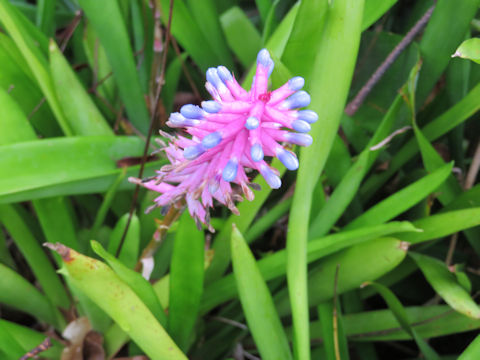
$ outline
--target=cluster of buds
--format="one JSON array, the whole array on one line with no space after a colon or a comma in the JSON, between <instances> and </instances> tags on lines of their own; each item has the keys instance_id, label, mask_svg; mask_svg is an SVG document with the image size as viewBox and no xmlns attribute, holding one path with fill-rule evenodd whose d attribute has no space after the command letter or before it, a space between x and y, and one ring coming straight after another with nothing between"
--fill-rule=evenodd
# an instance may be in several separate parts
<instances>
[{"instance_id":1,"label":"cluster of buds","mask_svg":"<svg viewBox=\"0 0 480 360\"><path fill-rule=\"evenodd\" d=\"M170 127L184 129L191 137L180 136L174 137L162 133L171 140L164 150L171 164L162 167L155 177L142 181L138 179L130 179L149 189L162 193L155 201L156 206L167 206L185 198L191 215L203 224L209 224L209 208L214 207L213 199L225 205L233 212L239 214L234 202L244 199L231 185L235 183L248 200L253 200L255 185L251 183L247 174L253 170L259 171L270 187L276 189L282 186L278 171L265 161L264 157L277 157L288 170L296 170L299 165L296 155L283 147L281 143L309 146L312 142L312 137L307 134L311 128L311 123L317 121L318 115L310 110L297 110L309 105L310 97L307 92L301 90L304 85L304 79L296 76L274 91L268 92L268 79L273 70L274 64L267 50L262 48L257 57L257 67L250 91L243 90L227 67L208 68L206 75L207 81L205 87L214 100L205 101L199 106L189 104L182 107L179 112L172 113L167 123Z\"/></svg>"}]
</instances>

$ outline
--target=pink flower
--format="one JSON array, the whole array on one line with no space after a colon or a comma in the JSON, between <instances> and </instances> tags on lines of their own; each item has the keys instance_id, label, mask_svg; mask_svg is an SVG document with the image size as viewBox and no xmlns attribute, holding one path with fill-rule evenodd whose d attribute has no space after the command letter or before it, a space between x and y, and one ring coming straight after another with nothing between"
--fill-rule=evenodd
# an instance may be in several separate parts
<instances>
[{"instance_id":1,"label":"pink flower","mask_svg":"<svg viewBox=\"0 0 480 360\"><path fill-rule=\"evenodd\" d=\"M206 88L214 100L202 102L201 107L193 105L184 105L179 112L171 114L167 126L184 129L192 138L180 136L176 138L171 137L171 142L164 149L171 164L160 168L155 178L140 183L145 187L163 194L155 200L157 206L167 206L185 197L191 216L203 223L209 223L208 209L214 206L213 199L223 204L236 213L235 200L242 200L242 196L234 192L233 185L240 189L248 200L253 200L252 185L247 174L255 169L263 176L270 187L276 189L282 185L276 169L271 167L263 157L277 157L288 170L296 170L299 166L297 156L279 143L286 143L308 146L313 142L311 136L306 134L310 129L310 124L318 120L318 115L310 110L296 110L309 105L311 97L304 91L298 91L304 86L304 78L294 77L281 87L271 92L268 91L268 79L273 69L274 64L267 50L262 48L257 57L257 68L250 91L244 90L237 82L232 74L223 66L208 69L206 75L207 79ZM134 182L139 182L138 178L130 180Z\"/></svg>"}]
</instances>

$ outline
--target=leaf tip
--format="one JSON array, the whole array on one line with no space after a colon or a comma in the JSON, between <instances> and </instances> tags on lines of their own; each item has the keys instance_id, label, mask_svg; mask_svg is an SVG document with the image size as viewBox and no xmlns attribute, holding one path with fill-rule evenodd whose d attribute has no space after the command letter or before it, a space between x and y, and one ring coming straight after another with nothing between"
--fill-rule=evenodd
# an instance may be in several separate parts
<instances>
[{"instance_id":1,"label":"leaf tip","mask_svg":"<svg viewBox=\"0 0 480 360\"><path fill-rule=\"evenodd\" d=\"M57 242L56 244L46 242L42 245L52 250L57 252L61 257L64 262L69 262L73 260L72 256L71 255L71 249L66 246L62 244Z\"/></svg>"},{"instance_id":2,"label":"leaf tip","mask_svg":"<svg viewBox=\"0 0 480 360\"><path fill-rule=\"evenodd\" d=\"M401 241L399 244L398 248L403 251L407 252L410 246L410 243L405 241Z\"/></svg>"}]
</instances>

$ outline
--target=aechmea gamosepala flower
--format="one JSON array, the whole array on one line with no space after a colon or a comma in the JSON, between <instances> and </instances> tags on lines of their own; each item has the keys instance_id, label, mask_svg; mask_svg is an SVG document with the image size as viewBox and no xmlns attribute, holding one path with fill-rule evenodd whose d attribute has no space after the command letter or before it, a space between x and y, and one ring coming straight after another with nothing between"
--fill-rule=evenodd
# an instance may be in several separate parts
<instances>
[{"instance_id":1,"label":"aechmea gamosepala flower","mask_svg":"<svg viewBox=\"0 0 480 360\"><path fill-rule=\"evenodd\" d=\"M312 138L307 133L318 118L317 114L310 110L297 110L310 104L310 96L302 89L305 80L301 77L295 77L279 88L273 91L268 91L268 79L273 69L274 64L267 50L262 48L257 57L257 68L250 91L243 90L229 70L223 66L208 69L206 75L206 88L214 100L203 101L201 106L191 105L184 105L179 112L172 113L166 125L175 128L183 128L192 138L178 136L164 149L171 163L158 171L156 177L142 183L146 188L163 193L155 201L158 206L165 206L185 197L191 215L203 223L208 223L208 208L213 207L213 198L229 207L235 213L239 213L233 202L242 198L232 190L232 184L239 185L248 201L254 198L247 172L255 169L263 176L270 187L276 189L282 185L276 169L272 167L265 161L265 157L277 157L288 170L296 170L299 165L296 155L280 144L287 143L308 147L312 142ZM139 182L138 178L131 181Z\"/></svg>"}]
</instances>

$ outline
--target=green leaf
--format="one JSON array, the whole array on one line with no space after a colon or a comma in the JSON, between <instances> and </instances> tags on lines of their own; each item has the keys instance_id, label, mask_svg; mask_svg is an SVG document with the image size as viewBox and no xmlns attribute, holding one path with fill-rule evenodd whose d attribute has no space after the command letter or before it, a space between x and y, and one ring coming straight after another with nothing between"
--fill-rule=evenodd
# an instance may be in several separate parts
<instances>
[{"instance_id":1,"label":"green leaf","mask_svg":"<svg viewBox=\"0 0 480 360\"><path fill-rule=\"evenodd\" d=\"M315 140L312 145L301 150L300 163L289 221L289 229L287 239L287 279L291 296L294 330L294 355L296 359L310 360L309 323L307 288L307 262L306 255L309 221L313 191L323 169L331 147L336 136L347 97L354 68L360 40L362 16L364 1L360 0L354 2L343 0L335 0L329 8L322 36L318 40L320 44L317 52L311 81L310 92L312 101L310 108L322 115L322 119L312 126L312 136Z\"/></svg>"},{"instance_id":2,"label":"green leaf","mask_svg":"<svg viewBox=\"0 0 480 360\"><path fill-rule=\"evenodd\" d=\"M394 5L396 4L398 0L365 0L365 6L363 15L362 26L362 30L365 30L373 24L382 16Z\"/></svg>"},{"instance_id":3,"label":"green leaf","mask_svg":"<svg viewBox=\"0 0 480 360\"><path fill-rule=\"evenodd\" d=\"M445 264L434 258L416 253L409 254L415 261L423 273L427 280L434 289L445 301L449 305L458 312L475 319L480 319L480 307L473 301L471 297L461 285L457 281L455 277L447 268Z\"/></svg>"},{"instance_id":4,"label":"green leaf","mask_svg":"<svg viewBox=\"0 0 480 360\"><path fill-rule=\"evenodd\" d=\"M458 57L471 60L475 62L480 64L480 38L473 38L464 41L456 50L452 57Z\"/></svg>"},{"instance_id":5,"label":"green leaf","mask_svg":"<svg viewBox=\"0 0 480 360\"><path fill-rule=\"evenodd\" d=\"M352 229L367 225L372 225L381 223L392 219L407 210L434 191L444 182L451 173L453 164L451 163L443 166L410 185L398 191L386 199L378 203L347 225L345 229Z\"/></svg>"},{"instance_id":6,"label":"green leaf","mask_svg":"<svg viewBox=\"0 0 480 360\"><path fill-rule=\"evenodd\" d=\"M66 292L61 282L52 265L41 247L35 238L26 222L22 219L17 208L11 205L2 204L0 207L0 221L5 227L10 234L17 246L31 268L46 295L51 302L57 306L67 309L70 305L70 301Z\"/></svg>"},{"instance_id":7,"label":"green leaf","mask_svg":"<svg viewBox=\"0 0 480 360\"><path fill-rule=\"evenodd\" d=\"M118 259L104 249L101 244L93 240L91 242L91 246L95 253L106 261L120 279L128 285L149 309L162 326L166 326L167 319L164 311L155 293L151 284L140 274L127 267Z\"/></svg>"},{"instance_id":8,"label":"green leaf","mask_svg":"<svg viewBox=\"0 0 480 360\"><path fill-rule=\"evenodd\" d=\"M307 249L307 260L310 263L341 250L368 241L397 232L401 233L406 232L417 231L409 222L393 222L388 224L379 225L371 227L364 227L357 230L341 232L336 234L332 234L309 242ZM206 289L202 303L201 309L202 313L210 310L223 302L234 298L236 294L236 290L232 275L230 274L212 284ZM285 274L286 270L286 250L281 250L273 254L258 261L258 266L264 279L268 281Z\"/></svg>"},{"instance_id":9,"label":"green leaf","mask_svg":"<svg viewBox=\"0 0 480 360\"><path fill-rule=\"evenodd\" d=\"M431 360L440 359L438 355L421 337L419 337L415 329L411 327L409 318L405 309L401 303L392 291L386 287L378 283L372 282L367 282L366 285L369 285L375 288L375 289L383 298L394 315L398 322L405 331L412 336L412 338L416 341L417 345L422 352L426 359Z\"/></svg>"},{"instance_id":10,"label":"green leaf","mask_svg":"<svg viewBox=\"0 0 480 360\"><path fill-rule=\"evenodd\" d=\"M52 36L54 32L55 28L55 9L57 0L39 0L37 4L36 25L48 36Z\"/></svg>"},{"instance_id":11,"label":"green leaf","mask_svg":"<svg viewBox=\"0 0 480 360\"><path fill-rule=\"evenodd\" d=\"M0 18L11 37L15 42L35 77L38 85L41 89L55 116L60 126L65 134L70 136L74 134L71 127L62 111L55 93L51 77L48 68L47 62L45 57L36 43L34 38L30 37L28 31L24 26L24 22L18 15L11 4L6 0L0 0Z\"/></svg>"},{"instance_id":12,"label":"green leaf","mask_svg":"<svg viewBox=\"0 0 480 360\"><path fill-rule=\"evenodd\" d=\"M423 230L417 233L397 234L396 236L403 240L413 244L444 237L465 229L480 225L480 207L475 207L475 208L452 211L437 214L423 218L413 222L414 227Z\"/></svg>"},{"instance_id":13,"label":"green leaf","mask_svg":"<svg viewBox=\"0 0 480 360\"><path fill-rule=\"evenodd\" d=\"M142 156L144 144L140 138L130 137L95 136L89 137L55 138L0 146L0 173L9 173L8 177L0 178L0 203L31 200L35 198L66 194L88 193L106 191L111 184L122 171L115 162L125 157ZM147 163L146 175L151 174L153 169L161 165L157 162ZM132 167L128 169L127 175L138 175L138 170ZM126 181L120 185L120 189L131 187Z\"/></svg>"},{"instance_id":14,"label":"green leaf","mask_svg":"<svg viewBox=\"0 0 480 360\"><path fill-rule=\"evenodd\" d=\"M178 230L176 234L173 251L170 269L170 285L169 308L168 329L172 337L182 350L187 350L192 332L197 319L200 301L203 291L204 269L205 258L204 253L205 241L203 231L197 229L197 228L194 220L186 210L181 217Z\"/></svg>"},{"instance_id":15,"label":"green leaf","mask_svg":"<svg viewBox=\"0 0 480 360\"><path fill-rule=\"evenodd\" d=\"M245 14L242 9L236 6L234 6L221 15L220 20L228 44L241 63L245 68L249 67L255 60L258 52L262 46L262 42L260 34ZM248 42L244 40L248 38Z\"/></svg>"},{"instance_id":16,"label":"green leaf","mask_svg":"<svg viewBox=\"0 0 480 360\"><path fill-rule=\"evenodd\" d=\"M458 360L475 360L480 352L480 335L477 335L477 336L470 344L462 353L458 358Z\"/></svg>"},{"instance_id":17,"label":"green leaf","mask_svg":"<svg viewBox=\"0 0 480 360\"><path fill-rule=\"evenodd\" d=\"M231 244L233 270L241 303L248 325L256 344L262 359L292 359L289 345L276 310L270 293L258 268L254 257L238 229L234 226L232 231Z\"/></svg>"},{"instance_id":18,"label":"green leaf","mask_svg":"<svg viewBox=\"0 0 480 360\"><path fill-rule=\"evenodd\" d=\"M59 102L68 123L76 135L113 135L113 132L108 124L90 97L85 90L55 42L51 39L49 48L50 54L50 70L52 75L53 83Z\"/></svg>"},{"instance_id":19,"label":"green leaf","mask_svg":"<svg viewBox=\"0 0 480 360\"><path fill-rule=\"evenodd\" d=\"M4 304L31 315L40 320L49 324L53 324L60 330L59 321L61 314L56 310L45 296L24 278L11 269L0 263L0 303Z\"/></svg>"},{"instance_id":20,"label":"green leaf","mask_svg":"<svg viewBox=\"0 0 480 360\"><path fill-rule=\"evenodd\" d=\"M49 244L48 246L55 250L61 255L64 262L64 272L74 286L88 297L110 316L137 344L149 357L171 359L188 359L176 345L146 306L130 287L123 281L105 264L97 260L82 255L60 244Z\"/></svg>"},{"instance_id":21,"label":"green leaf","mask_svg":"<svg viewBox=\"0 0 480 360\"><path fill-rule=\"evenodd\" d=\"M142 133L146 135L150 122L150 117L146 105L136 68L132 49L126 27L120 11L119 5L117 1L100 2L93 0L79 0L79 4L93 27L103 46L113 71L114 76L117 83L120 96L124 104L131 123ZM104 14L108 14L107 18Z\"/></svg>"}]
</instances>

